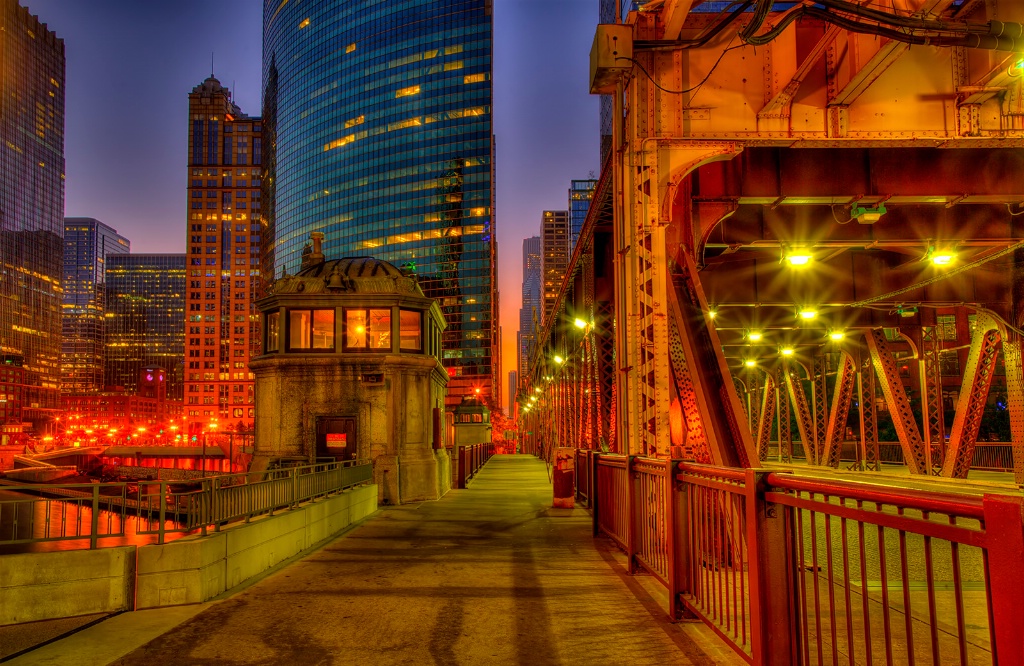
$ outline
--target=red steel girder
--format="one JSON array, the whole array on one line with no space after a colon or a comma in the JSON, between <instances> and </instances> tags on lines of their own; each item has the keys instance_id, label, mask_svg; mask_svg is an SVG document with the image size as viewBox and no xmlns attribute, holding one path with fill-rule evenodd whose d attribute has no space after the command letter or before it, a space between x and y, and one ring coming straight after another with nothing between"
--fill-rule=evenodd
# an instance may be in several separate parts
<instances>
[{"instance_id":1,"label":"red steel girder","mask_svg":"<svg viewBox=\"0 0 1024 666\"><path fill-rule=\"evenodd\" d=\"M872 329L865 334L865 340L884 396L903 451L905 462L914 474L928 475L931 471L931 458L921 437L919 429L899 375L898 368L882 329Z\"/></svg>"},{"instance_id":2,"label":"red steel girder","mask_svg":"<svg viewBox=\"0 0 1024 666\"><path fill-rule=\"evenodd\" d=\"M966 478L973 459L973 454L986 402L993 378L997 354L1001 337L1000 328L995 320L988 315L982 314L977 317L977 327L973 334L967 362L963 372L963 381L950 434L947 454L942 469L942 477Z\"/></svg>"},{"instance_id":3,"label":"red steel girder","mask_svg":"<svg viewBox=\"0 0 1024 666\"><path fill-rule=\"evenodd\" d=\"M761 406L757 425L756 442L758 460L762 462L767 461L775 417L775 378L770 374L766 372L761 399Z\"/></svg>"},{"instance_id":4,"label":"red steel girder","mask_svg":"<svg viewBox=\"0 0 1024 666\"><path fill-rule=\"evenodd\" d=\"M809 465L816 465L814 425L813 418L804 388L797 370L787 364L785 375L786 384L792 404L796 407L796 423L803 447L806 460Z\"/></svg>"},{"instance_id":5,"label":"red steel girder","mask_svg":"<svg viewBox=\"0 0 1024 666\"><path fill-rule=\"evenodd\" d=\"M1015 332L1012 340L1003 340L1003 351L1007 388L1012 445L1014 480L1016 484L1024 484L1024 364L1022 358L1021 341Z\"/></svg>"},{"instance_id":6,"label":"red steel girder","mask_svg":"<svg viewBox=\"0 0 1024 666\"><path fill-rule=\"evenodd\" d=\"M821 462L829 467L838 468L846 429L846 425L856 377L856 365L852 357L847 352L842 352L831 405L824 451Z\"/></svg>"}]
</instances>

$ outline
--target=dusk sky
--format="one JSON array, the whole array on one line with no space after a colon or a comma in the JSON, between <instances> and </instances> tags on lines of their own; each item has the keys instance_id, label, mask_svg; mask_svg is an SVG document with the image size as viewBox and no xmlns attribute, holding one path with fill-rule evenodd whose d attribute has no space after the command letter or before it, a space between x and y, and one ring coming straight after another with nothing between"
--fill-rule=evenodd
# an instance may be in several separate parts
<instances>
[{"instance_id":1,"label":"dusk sky","mask_svg":"<svg viewBox=\"0 0 1024 666\"><path fill-rule=\"evenodd\" d=\"M262 3L257 0L178 0L174 2L142 2L123 0L20 0L65 41L67 61L66 102L66 216L96 217L130 239L133 252L184 252L186 211L187 93L211 73L211 53L216 76L233 91L235 100L248 115L260 114ZM597 0L495 0L494 113L497 152L496 223L498 228L503 372L515 369L515 342L520 302L522 239L539 233L540 210L566 208L569 181L598 170L598 100L587 93L588 57L598 12Z\"/></svg>"}]
</instances>

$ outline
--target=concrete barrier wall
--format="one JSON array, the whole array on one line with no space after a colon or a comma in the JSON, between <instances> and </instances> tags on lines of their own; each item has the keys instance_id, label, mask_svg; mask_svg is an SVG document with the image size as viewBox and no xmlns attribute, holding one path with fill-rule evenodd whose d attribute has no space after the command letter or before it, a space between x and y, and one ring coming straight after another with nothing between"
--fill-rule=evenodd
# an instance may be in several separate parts
<instances>
[{"instance_id":1,"label":"concrete barrier wall","mask_svg":"<svg viewBox=\"0 0 1024 666\"><path fill-rule=\"evenodd\" d=\"M236 524L205 537L188 537L163 545L141 546L138 550L138 578L136 588L136 609L203 602L210 599L328 538L354 523L372 514L377 508L377 486L367 484L292 511L285 511L271 517L263 517L246 524Z\"/></svg>"},{"instance_id":2,"label":"concrete barrier wall","mask_svg":"<svg viewBox=\"0 0 1024 666\"><path fill-rule=\"evenodd\" d=\"M0 625L123 610L128 607L132 594L131 587L135 579L135 546L96 549L4 555L0 557Z\"/></svg>"},{"instance_id":3,"label":"concrete barrier wall","mask_svg":"<svg viewBox=\"0 0 1024 666\"><path fill-rule=\"evenodd\" d=\"M163 545L132 546L0 556L0 625L104 612L151 608L207 601L328 538L377 511L377 486L368 484L295 509L233 525L217 533L182 538Z\"/></svg>"}]
</instances>

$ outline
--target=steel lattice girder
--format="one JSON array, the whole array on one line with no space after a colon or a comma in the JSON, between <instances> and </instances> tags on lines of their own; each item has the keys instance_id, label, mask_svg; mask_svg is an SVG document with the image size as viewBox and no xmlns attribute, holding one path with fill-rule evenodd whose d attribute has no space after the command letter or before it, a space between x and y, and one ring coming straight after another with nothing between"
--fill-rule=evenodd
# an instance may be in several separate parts
<instances>
[{"instance_id":1,"label":"steel lattice girder","mask_svg":"<svg viewBox=\"0 0 1024 666\"><path fill-rule=\"evenodd\" d=\"M814 355L812 365L814 423L813 464L818 465L823 464L823 459L828 422L827 373L827 360L824 354L819 353Z\"/></svg>"},{"instance_id":2,"label":"steel lattice girder","mask_svg":"<svg viewBox=\"0 0 1024 666\"><path fill-rule=\"evenodd\" d=\"M963 382L950 435L947 455L942 468L942 476L956 478L966 478L973 459L973 454L986 402L992 382L999 345L1002 337L1001 328L991 316L983 314L978 316L976 329L972 338L968 360L963 373Z\"/></svg>"},{"instance_id":3,"label":"steel lattice girder","mask_svg":"<svg viewBox=\"0 0 1024 666\"><path fill-rule=\"evenodd\" d=\"M815 452L814 424L810 408L802 382L796 370L787 364L785 371L786 384L792 403L796 408L796 421L804 452L805 458L808 464L813 465L817 464Z\"/></svg>"},{"instance_id":4,"label":"steel lattice girder","mask_svg":"<svg viewBox=\"0 0 1024 666\"><path fill-rule=\"evenodd\" d=\"M865 469L872 471L880 471L875 381L874 372L869 360L858 363L858 397L860 421L862 455L861 460Z\"/></svg>"},{"instance_id":5,"label":"steel lattice girder","mask_svg":"<svg viewBox=\"0 0 1024 666\"><path fill-rule=\"evenodd\" d=\"M865 334L865 338L874 368L879 379L886 402L904 454L904 460L914 474L928 475L931 470L931 454L926 449L904 388L899 376L899 372L882 329L872 329Z\"/></svg>"},{"instance_id":6,"label":"steel lattice girder","mask_svg":"<svg viewBox=\"0 0 1024 666\"><path fill-rule=\"evenodd\" d=\"M847 352L842 352L841 360L833 395L824 450L822 458L822 464L835 468L839 466L842 444L843 443L856 374L856 365L852 357Z\"/></svg>"},{"instance_id":7,"label":"steel lattice girder","mask_svg":"<svg viewBox=\"0 0 1024 666\"><path fill-rule=\"evenodd\" d=\"M778 432L779 450L781 462L786 463L792 463L792 437L790 415L790 402L787 387L788 383L786 375L788 374L786 368L780 366L777 370L776 382L776 391L778 423Z\"/></svg>"},{"instance_id":8,"label":"steel lattice girder","mask_svg":"<svg viewBox=\"0 0 1024 666\"><path fill-rule=\"evenodd\" d=\"M757 437L756 442L758 459L762 462L767 460L775 414L775 380L771 374L765 372L765 378L761 400L761 408L759 412L759 420L757 426Z\"/></svg>"},{"instance_id":9,"label":"steel lattice girder","mask_svg":"<svg viewBox=\"0 0 1024 666\"><path fill-rule=\"evenodd\" d=\"M1024 484L1024 364L1022 358L1021 341L1015 332L1013 340L1003 340L1003 352L1006 376L1012 445L1014 479L1016 484Z\"/></svg>"}]
</instances>

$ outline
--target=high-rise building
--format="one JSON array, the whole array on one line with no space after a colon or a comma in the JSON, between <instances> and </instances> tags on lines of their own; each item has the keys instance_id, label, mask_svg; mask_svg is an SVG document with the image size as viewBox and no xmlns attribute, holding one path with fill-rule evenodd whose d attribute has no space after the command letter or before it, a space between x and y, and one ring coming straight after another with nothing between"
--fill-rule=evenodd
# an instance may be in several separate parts
<instances>
[{"instance_id":1,"label":"high-rise building","mask_svg":"<svg viewBox=\"0 0 1024 666\"><path fill-rule=\"evenodd\" d=\"M105 388L121 387L128 393L140 392L139 378L146 367L161 367L166 371L167 397L173 400L182 400L183 377L186 264L186 254L117 254L107 257L106 280L106 341Z\"/></svg>"},{"instance_id":2,"label":"high-rise building","mask_svg":"<svg viewBox=\"0 0 1024 666\"><path fill-rule=\"evenodd\" d=\"M541 275L542 269L541 240L538 235L523 240L523 265L522 298L519 316L519 328L517 342L518 364L517 368L518 376L527 377L530 357L536 343L536 333L543 316L541 305Z\"/></svg>"},{"instance_id":3,"label":"high-rise building","mask_svg":"<svg viewBox=\"0 0 1024 666\"><path fill-rule=\"evenodd\" d=\"M569 211L542 211L541 232L542 280L541 291L543 317L540 322L541 326L546 326L550 318L567 269L569 254Z\"/></svg>"},{"instance_id":4,"label":"high-rise building","mask_svg":"<svg viewBox=\"0 0 1024 666\"><path fill-rule=\"evenodd\" d=\"M0 0L0 364L21 368L16 374L22 383L6 394L5 423L11 423L11 416L40 426L59 409L60 393L62 243L64 203L64 113L65 53L63 41L15 0Z\"/></svg>"},{"instance_id":5,"label":"high-rise building","mask_svg":"<svg viewBox=\"0 0 1024 666\"><path fill-rule=\"evenodd\" d=\"M506 415L513 417L518 389L517 380L517 371L513 370L508 372L508 393Z\"/></svg>"},{"instance_id":6,"label":"high-rise building","mask_svg":"<svg viewBox=\"0 0 1024 666\"><path fill-rule=\"evenodd\" d=\"M500 397L494 202L491 68L492 28L491 0L411 0L383 3L373 0L328 0L282 3L278 0L264 0L265 209L264 274L296 273L310 231L325 232L324 253L330 257L367 255L390 262L418 276L425 294L437 299L449 325L443 335L443 361L450 377L447 405L459 405L462 396L477 392L495 408Z\"/></svg>"},{"instance_id":7,"label":"high-rise building","mask_svg":"<svg viewBox=\"0 0 1024 666\"><path fill-rule=\"evenodd\" d=\"M599 125L600 129L599 152L599 162L603 170L606 160L610 157L612 145L614 99L612 95L600 95ZM599 24L610 24L616 22L616 13L622 9L616 9L617 0L598 0L599 8Z\"/></svg>"},{"instance_id":8,"label":"high-rise building","mask_svg":"<svg viewBox=\"0 0 1024 666\"><path fill-rule=\"evenodd\" d=\"M248 367L249 359L259 351L259 329L253 303L261 289L260 279L262 120L246 116L231 100L231 92L212 76L189 93L189 160L187 270L185 360L185 415L193 428L216 420L221 429L251 428L254 420L254 378Z\"/></svg>"},{"instance_id":9,"label":"high-rise building","mask_svg":"<svg viewBox=\"0 0 1024 666\"><path fill-rule=\"evenodd\" d=\"M576 245L589 210L597 184L597 180L589 179L587 180L572 180L568 191L570 224L570 235L568 252L570 258Z\"/></svg>"},{"instance_id":10,"label":"high-rise building","mask_svg":"<svg viewBox=\"0 0 1024 666\"><path fill-rule=\"evenodd\" d=\"M105 312L106 302L105 270L107 257L117 254L127 254L130 250L130 243L112 228L95 218L64 218L64 268L62 322L61 392L65 395L83 395L101 392L104 386L105 334L106 324Z\"/></svg>"}]
</instances>

